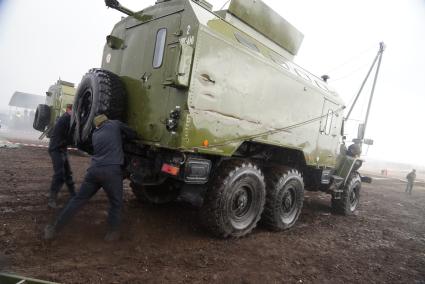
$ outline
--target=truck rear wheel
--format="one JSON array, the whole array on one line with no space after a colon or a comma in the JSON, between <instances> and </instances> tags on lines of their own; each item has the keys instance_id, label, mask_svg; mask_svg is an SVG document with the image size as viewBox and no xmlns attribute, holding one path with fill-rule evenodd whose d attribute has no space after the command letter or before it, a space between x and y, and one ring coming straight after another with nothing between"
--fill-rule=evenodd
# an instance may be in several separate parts
<instances>
[{"instance_id":1,"label":"truck rear wheel","mask_svg":"<svg viewBox=\"0 0 425 284\"><path fill-rule=\"evenodd\" d=\"M361 181L360 175L357 173L353 173L344 188L340 199L332 198L332 208L334 212L339 214L346 215L352 215L358 207L360 199Z\"/></svg>"},{"instance_id":2,"label":"truck rear wheel","mask_svg":"<svg viewBox=\"0 0 425 284\"><path fill-rule=\"evenodd\" d=\"M296 169L286 168L273 169L266 176L266 193L267 191L265 208L263 213L262 220L266 225L273 230L278 231L285 230L291 228L297 221L302 209L304 197L304 183L301 175Z\"/></svg>"},{"instance_id":3,"label":"truck rear wheel","mask_svg":"<svg viewBox=\"0 0 425 284\"><path fill-rule=\"evenodd\" d=\"M204 225L215 235L219 237L241 237L246 235L252 231L256 226L260 218L264 208L265 198L265 186L264 177L261 171L255 166L250 163L241 161L234 161L228 163L221 168L218 173L212 181L210 186L207 191L201 210L201 217Z\"/></svg>"},{"instance_id":4,"label":"truck rear wheel","mask_svg":"<svg viewBox=\"0 0 425 284\"><path fill-rule=\"evenodd\" d=\"M175 201L179 195L179 191L170 181L166 181L162 184L153 186L139 185L132 182L130 184L131 189L137 200L142 203L148 203L161 205L162 204L166 204Z\"/></svg>"},{"instance_id":5,"label":"truck rear wheel","mask_svg":"<svg viewBox=\"0 0 425 284\"><path fill-rule=\"evenodd\" d=\"M37 107L34 118L33 127L36 130L41 131L43 132L50 122L50 108L48 105L44 104L39 104Z\"/></svg>"},{"instance_id":6,"label":"truck rear wheel","mask_svg":"<svg viewBox=\"0 0 425 284\"><path fill-rule=\"evenodd\" d=\"M72 122L74 130L74 138L78 148L87 152L91 152L91 136L93 128L93 121L94 117L100 114L105 114L110 119L122 120L124 118L126 97L125 88L120 78L113 73L102 69L92 69L83 76L82 80L77 89L73 105L74 109L72 118Z\"/></svg>"}]
</instances>

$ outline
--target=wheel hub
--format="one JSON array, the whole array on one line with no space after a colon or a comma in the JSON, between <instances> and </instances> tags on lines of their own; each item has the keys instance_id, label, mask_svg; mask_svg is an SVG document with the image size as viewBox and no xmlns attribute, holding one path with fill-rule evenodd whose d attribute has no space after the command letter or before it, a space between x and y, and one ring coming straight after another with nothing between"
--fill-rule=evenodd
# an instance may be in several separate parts
<instances>
[{"instance_id":1,"label":"wheel hub","mask_svg":"<svg viewBox=\"0 0 425 284\"><path fill-rule=\"evenodd\" d=\"M282 201L284 212L290 212L293 205L293 199L290 193L288 192L284 195L283 199L283 203Z\"/></svg>"},{"instance_id":2,"label":"wheel hub","mask_svg":"<svg viewBox=\"0 0 425 284\"><path fill-rule=\"evenodd\" d=\"M297 216L297 212L299 212L299 207L297 204L298 193L297 192L297 183L293 182L288 183L283 190L281 200L280 213L280 217L283 223L287 224L291 224L293 221Z\"/></svg>"},{"instance_id":3,"label":"wheel hub","mask_svg":"<svg viewBox=\"0 0 425 284\"><path fill-rule=\"evenodd\" d=\"M79 116L82 123L85 123L89 115L91 110L92 100L92 94L90 90L87 90L82 97L82 98L80 106L80 114Z\"/></svg>"},{"instance_id":4,"label":"wheel hub","mask_svg":"<svg viewBox=\"0 0 425 284\"><path fill-rule=\"evenodd\" d=\"M235 196L233 206L233 211L236 217L242 217L246 212L249 206L248 205L249 201L248 192L245 190L240 190Z\"/></svg>"},{"instance_id":5,"label":"wheel hub","mask_svg":"<svg viewBox=\"0 0 425 284\"><path fill-rule=\"evenodd\" d=\"M358 187L354 187L350 193L349 196L350 206L350 210L353 211L355 210L358 204L359 200L358 191L359 191Z\"/></svg>"}]
</instances>

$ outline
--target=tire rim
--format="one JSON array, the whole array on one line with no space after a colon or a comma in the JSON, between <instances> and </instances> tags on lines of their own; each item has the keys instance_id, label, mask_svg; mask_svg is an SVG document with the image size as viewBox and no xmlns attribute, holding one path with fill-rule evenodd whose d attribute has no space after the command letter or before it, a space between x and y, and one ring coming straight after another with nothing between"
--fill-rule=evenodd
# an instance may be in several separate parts
<instances>
[{"instance_id":1,"label":"tire rim","mask_svg":"<svg viewBox=\"0 0 425 284\"><path fill-rule=\"evenodd\" d=\"M87 89L82 96L80 102L79 114L80 122L85 124L90 114L92 105L93 98L92 91L89 89Z\"/></svg>"},{"instance_id":2,"label":"tire rim","mask_svg":"<svg viewBox=\"0 0 425 284\"><path fill-rule=\"evenodd\" d=\"M250 184L244 183L239 185L232 195L230 201L230 221L234 228L239 229L244 229L251 224L255 217L255 210L253 201L254 189Z\"/></svg>"},{"instance_id":3,"label":"tire rim","mask_svg":"<svg viewBox=\"0 0 425 284\"><path fill-rule=\"evenodd\" d=\"M297 214L298 208L296 200L297 200L297 191L296 184L290 182L284 187L281 201L280 212L281 219L283 223L288 224L292 223L295 218Z\"/></svg>"},{"instance_id":4,"label":"tire rim","mask_svg":"<svg viewBox=\"0 0 425 284\"><path fill-rule=\"evenodd\" d=\"M359 202L359 184L356 184L351 191L349 197L350 205L350 209L352 212L355 211Z\"/></svg>"}]
</instances>

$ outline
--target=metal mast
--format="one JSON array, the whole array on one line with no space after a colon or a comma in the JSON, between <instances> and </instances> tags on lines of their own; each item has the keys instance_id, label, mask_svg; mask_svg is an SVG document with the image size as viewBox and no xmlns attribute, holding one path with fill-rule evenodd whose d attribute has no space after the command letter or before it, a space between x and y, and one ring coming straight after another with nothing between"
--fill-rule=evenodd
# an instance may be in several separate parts
<instances>
[{"instance_id":1,"label":"metal mast","mask_svg":"<svg viewBox=\"0 0 425 284\"><path fill-rule=\"evenodd\" d=\"M363 140L367 125L374 94L377 81L379 73L382 60L383 52L384 52L386 47L384 43L385 42L380 42L379 50L366 76L358 92L352 105L351 106L349 111L345 119L346 120L348 120L356 104L359 97L362 92L365 85L369 78L371 73L377 63L377 66L374 79L370 96L368 104L367 112L365 118L363 126L363 129L361 133L361 137L358 137L359 140Z\"/></svg>"}]
</instances>

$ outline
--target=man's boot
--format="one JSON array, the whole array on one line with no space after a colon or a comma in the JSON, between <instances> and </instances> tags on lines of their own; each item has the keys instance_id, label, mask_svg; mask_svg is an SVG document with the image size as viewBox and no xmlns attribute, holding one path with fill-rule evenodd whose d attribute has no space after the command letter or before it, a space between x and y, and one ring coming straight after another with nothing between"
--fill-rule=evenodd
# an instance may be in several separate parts
<instances>
[{"instance_id":1,"label":"man's boot","mask_svg":"<svg viewBox=\"0 0 425 284\"><path fill-rule=\"evenodd\" d=\"M115 230L109 230L106 234L104 238L105 241L109 242L118 241L120 238L121 234L119 230L117 229L113 229Z\"/></svg>"},{"instance_id":2,"label":"man's boot","mask_svg":"<svg viewBox=\"0 0 425 284\"><path fill-rule=\"evenodd\" d=\"M57 192L55 192L51 191L50 194L48 201L48 206L53 209L57 209Z\"/></svg>"},{"instance_id":3,"label":"man's boot","mask_svg":"<svg viewBox=\"0 0 425 284\"><path fill-rule=\"evenodd\" d=\"M53 225L47 225L44 230L44 240L53 240L56 236L57 230L56 232L56 227Z\"/></svg>"},{"instance_id":4,"label":"man's boot","mask_svg":"<svg viewBox=\"0 0 425 284\"><path fill-rule=\"evenodd\" d=\"M69 195L70 193L70 199L71 199L76 196L76 193L74 184L70 185L68 185Z\"/></svg>"}]
</instances>

